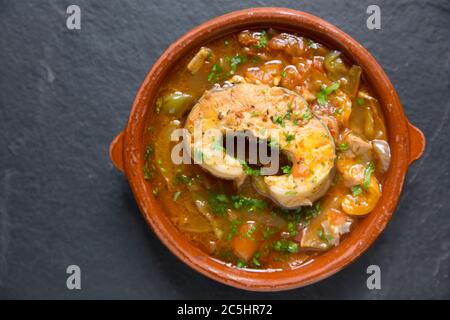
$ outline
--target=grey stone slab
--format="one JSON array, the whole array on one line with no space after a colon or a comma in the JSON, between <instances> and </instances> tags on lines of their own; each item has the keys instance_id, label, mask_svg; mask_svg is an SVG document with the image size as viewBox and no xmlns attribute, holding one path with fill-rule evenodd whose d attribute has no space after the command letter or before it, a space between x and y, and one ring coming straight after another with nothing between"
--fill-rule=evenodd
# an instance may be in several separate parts
<instances>
[{"instance_id":1,"label":"grey stone slab","mask_svg":"<svg viewBox=\"0 0 450 320\"><path fill-rule=\"evenodd\" d=\"M450 3L446 1L376 1L381 8L382 30L371 31L366 28L366 8L372 1L287 1L214 1L76 0L82 11L82 30L73 32L65 28L67 1L54 0L28 1L0 0L0 298L57 298L68 299L91 298L207 298L232 299L263 298L312 299L449 298L450 242L449 166L450 162L449 128ZM172 41L203 21L234 10L254 6L285 6L313 13L340 27L368 48L388 73L398 92L410 121L422 129L427 137L428 146L424 157L410 168L401 201L389 226L372 247L352 265L330 278L305 288L279 293L252 293L230 288L207 279L188 268L169 253L147 227L140 215L125 178L114 169L108 158L108 144L124 126L136 91L154 61ZM67 291L65 267L75 263L82 268L82 291ZM366 267L371 264L380 265L382 272L382 290L372 292L366 288Z\"/></svg>"}]
</instances>

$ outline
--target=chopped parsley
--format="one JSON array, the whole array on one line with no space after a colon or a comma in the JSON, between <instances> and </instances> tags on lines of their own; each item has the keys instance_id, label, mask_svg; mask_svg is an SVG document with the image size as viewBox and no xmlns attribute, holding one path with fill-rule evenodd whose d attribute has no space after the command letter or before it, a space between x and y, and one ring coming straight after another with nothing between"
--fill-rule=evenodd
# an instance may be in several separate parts
<instances>
[{"instance_id":1,"label":"chopped parsley","mask_svg":"<svg viewBox=\"0 0 450 320\"><path fill-rule=\"evenodd\" d=\"M239 64L244 63L247 61L247 57L245 56L241 56L240 54L236 54L235 56L230 59L230 75L233 75L236 71Z\"/></svg>"},{"instance_id":2,"label":"chopped parsley","mask_svg":"<svg viewBox=\"0 0 450 320\"><path fill-rule=\"evenodd\" d=\"M369 188L370 184L371 176L375 169L375 166L373 162L370 162L366 168L364 173L364 177L363 188L367 190Z\"/></svg>"},{"instance_id":3,"label":"chopped parsley","mask_svg":"<svg viewBox=\"0 0 450 320\"><path fill-rule=\"evenodd\" d=\"M312 112L308 109L307 108L305 112L302 116L302 118L304 121L308 121L313 118L313 116Z\"/></svg>"},{"instance_id":4,"label":"chopped parsley","mask_svg":"<svg viewBox=\"0 0 450 320\"><path fill-rule=\"evenodd\" d=\"M341 142L343 143L339 144L338 149L341 151L345 151L349 149L349 146L347 142Z\"/></svg>"},{"instance_id":5,"label":"chopped parsley","mask_svg":"<svg viewBox=\"0 0 450 320\"><path fill-rule=\"evenodd\" d=\"M282 172L285 174L291 175L292 173L292 167L288 165L281 167Z\"/></svg>"},{"instance_id":6,"label":"chopped parsley","mask_svg":"<svg viewBox=\"0 0 450 320\"><path fill-rule=\"evenodd\" d=\"M173 198L172 198L174 202L176 202L180 196L182 192L181 191L177 191L173 194Z\"/></svg>"},{"instance_id":7,"label":"chopped parsley","mask_svg":"<svg viewBox=\"0 0 450 320\"><path fill-rule=\"evenodd\" d=\"M308 224L310 220L319 215L321 209L320 206L320 202L318 201L313 206L309 207L303 207L303 215L305 223L306 224Z\"/></svg>"},{"instance_id":8,"label":"chopped parsley","mask_svg":"<svg viewBox=\"0 0 450 320\"><path fill-rule=\"evenodd\" d=\"M280 125L281 127L285 127L284 126L283 118L282 117L278 115L273 115L271 119L273 123Z\"/></svg>"},{"instance_id":9,"label":"chopped parsley","mask_svg":"<svg viewBox=\"0 0 450 320\"><path fill-rule=\"evenodd\" d=\"M215 63L212 67L211 71L208 76L208 78L207 78L209 82L216 82L221 79L222 75L223 69L218 63Z\"/></svg>"},{"instance_id":10,"label":"chopped parsley","mask_svg":"<svg viewBox=\"0 0 450 320\"><path fill-rule=\"evenodd\" d=\"M208 204L212 211L216 214L221 216L225 214L230 205L230 202L228 198L225 194L218 194L211 192L209 192L208 197Z\"/></svg>"},{"instance_id":11,"label":"chopped parsley","mask_svg":"<svg viewBox=\"0 0 450 320\"><path fill-rule=\"evenodd\" d=\"M284 252L295 253L299 252L299 244L295 242L287 240L282 239L275 242L274 242L272 247L275 251Z\"/></svg>"},{"instance_id":12,"label":"chopped parsley","mask_svg":"<svg viewBox=\"0 0 450 320\"><path fill-rule=\"evenodd\" d=\"M362 186L353 186L351 187L351 191L353 195L354 197L355 195L355 197L360 195L360 193L361 195L363 191L361 187Z\"/></svg>"},{"instance_id":13,"label":"chopped parsley","mask_svg":"<svg viewBox=\"0 0 450 320\"><path fill-rule=\"evenodd\" d=\"M297 227L295 223L293 222L288 222L287 228L289 233L291 237L295 237L298 233Z\"/></svg>"},{"instance_id":14,"label":"chopped parsley","mask_svg":"<svg viewBox=\"0 0 450 320\"><path fill-rule=\"evenodd\" d=\"M208 75L208 81L214 83L227 78L236 73L238 67L241 63L245 63L247 61L247 57L244 55L236 54L236 55L230 58L230 57L225 55L224 60L229 63L229 67L228 71L225 71L223 67L218 63L215 63L212 67L211 71Z\"/></svg>"},{"instance_id":15,"label":"chopped parsley","mask_svg":"<svg viewBox=\"0 0 450 320\"><path fill-rule=\"evenodd\" d=\"M277 229L272 227L267 226L263 231L263 239L266 240L276 233L277 231Z\"/></svg>"},{"instance_id":16,"label":"chopped parsley","mask_svg":"<svg viewBox=\"0 0 450 320\"><path fill-rule=\"evenodd\" d=\"M287 74L285 70L281 71L281 74L280 74L282 78L286 78Z\"/></svg>"},{"instance_id":17,"label":"chopped parsley","mask_svg":"<svg viewBox=\"0 0 450 320\"><path fill-rule=\"evenodd\" d=\"M356 101L358 105L363 105L364 103L364 99L362 98L357 98Z\"/></svg>"},{"instance_id":18,"label":"chopped parsley","mask_svg":"<svg viewBox=\"0 0 450 320\"><path fill-rule=\"evenodd\" d=\"M335 238L331 235L325 233L322 227L317 230L317 235L320 239L328 244L332 243L334 239Z\"/></svg>"},{"instance_id":19,"label":"chopped parsley","mask_svg":"<svg viewBox=\"0 0 450 320\"><path fill-rule=\"evenodd\" d=\"M148 163L146 163L143 168L144 174L144 179L147 180L152 180L154 175L154 174L148 167Z\"/></svg>"},{"instance_id":20,"label":"chopped parsley","mask_svg":"<svg viewBox=\"0 0 450 320\"><path fill-rule=\"evenodd\" d=\"M267 207L267 203L263 200L257 199L241 196L232 196L231 199L233 203L233 205L235 209L246 208L248 212L253 212L259 210L263 210Z\"/></svg>"},{"instance_id":21,"label":"chopped parsley","mask_svg":"<svg viewBox=\"0 0 450 320\"><path fill-rule=\"evenodd\" d=\"M285 134L286 141L288 144L293 141L295 140L295 135L293 134L291 134L288 132L283 133Z\"/></svg>"},{"instance_id":22,"label":"chopped parsley","mask_svg":"<svg viewBox=\"0 0 450 320\"><path fill-rule=\"evenodd\" d=\"M259 259L260 259L260 253L258 252L256 252L253 257L252 260L253 265L257 266L255 267L260 267L261 265L261 263Z\"/></svg>"},{"instance_id":23,"label":"chopped parsley","mask_svg":"<svg viewBox=\"0 0 450 320\"><path fill-rule=\"evenodd\" d=\"M246 266L245 262L244 262L240 260L239 260L236 262L236 266L239 268L246 268Z\"/></svg>"},{"instance_id":24,"label":"chopped parsley","mask_svg":"<svg viewBox=\"0 0 450 320\"><path fill-rule=\"evenodd\" d=\"M148 160L150 156L154 153L154 149L150 146L147 146L144 153L144 159L147 160Z\"/></svg>"},{"instance_id":25,"label":"chopped parsley","mask_svg":"<svg viewBox=\"0 0 450 320\"><path fill-rule=\"evenodd\" d=\"M159 188L157 187L155 187L152 192L153 196L156 197L159 195Z\"/></svg>"},{"instance_id":26,"label":"chopped parsley","mask_svg":"<svg viewBox=\"0 0 450 320\"><path fill-rule=\"evenodd\" d=\"M256 45L257 48L261 49L266 47L268 42L268 36L266 31L262 31L260 35L260 37L258 43Z\"/></svg>"},{"instance_id":27,"label":"chopped parsley","mask_svg":"<svg viewBox=\"0 0 450 320\"><path fill-rule=\"evenodd\" d=\"M324 105L328 103L328 96L339 88L339 82L335 82L328 86L322 85L320 91L316 94L318 104L320 105Z\"/></svg>"},{"instance_id":28,"label":"chopped parsley","mask_svg":"<svg viewBox=\"0 0 450 320\"><path fill-rule=\"evenodd\" d=\"M254 169L249 166L245 161L241 161L241 164L243 168L244 172L246 175L255 176L260 176L261 174L261 170L259 169Z\"/></svg>"},{"instance_id":29,"label":"chopped parsley","mask_svg":"<svg viewBox=\"0 0 450 320\"><path fill-rule=\"evenodd\" d=\"M175 177L175 182L178 184L182 183L188 185L188 186L192 186L194 179L183 174L177 174Z\"/></svg>"},{"instance_id":30,"label":"chopped parsley","mask_svg":"<svg viewBox=\"0 0 450 320\"><path fill-rule=\"evenodd\" d=\"M253 233L257 230L257 226L256 225L252 225L247 231L244 236L247 238L251 240L255 240L254 236L253 238Z\"/></svg>"},{"instance_id":31,"label":"chopped parsley","mask_svg":"<svg viewBox=\"0 0 450 320\"><path fill-rule=\"evenodd\" d=\"M251 198L239 195L232 196L230 197L225 194L218 194L213 192L209 192L208 200L208 204L212 211L216 214L220 215L224 215L228 209L244 209L250 212L256 212L267 208L267 204L264 200Z\"/></svg>"},{"instance_id":32,"label":"chopped parsley","mask_svg":"<svg viewBox=\"0 0 450 320\"><path fill-rule=\"evenodd\" d=\"M233 238L238 232L238 228L242 223L242 221L241 221L237 219L231 221L230 229L230 233L227 236L227 238L229 241L233 239Z\"/></svg>"}]
</instances>

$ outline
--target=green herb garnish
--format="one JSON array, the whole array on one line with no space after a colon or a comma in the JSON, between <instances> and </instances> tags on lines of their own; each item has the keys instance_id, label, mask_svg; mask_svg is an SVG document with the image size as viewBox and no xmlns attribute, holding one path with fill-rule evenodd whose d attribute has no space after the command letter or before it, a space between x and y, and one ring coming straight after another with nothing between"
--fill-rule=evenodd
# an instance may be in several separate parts
<instances>
[{"instance_id":1,"label":"green herb garnish","mask_svg":"<svg viewBox=\"0 0 450 320\"><path fill-rule=\"evenodd\" d=\"M187 185L190 186L193 184L194 180L194 179L183 174L177 174L175 177L175 182L178 184L182 183Z\"/></svg>"},{"instance_id":2,"label":"green herb garnish","mask_svg":"<svg viewBox=\"0 0 450 320\"><path fill-rule=\"evenodd\" d=\"M285 127L284 126L283 118L281 116L275 115L271 117L271 119L273 123L280 125L281 127Z\"/></svg>"},{"instance_id":3,"label":"green herb garnish","mask_svg":"<svg viewBox=\"0 0 450 320\"><path fill-rule=\"evenodd\" d=\"M363 191L361 187L362 186L353 186L351 187L351 191L353 195L354 197L355 195L355 197L360 195L360 193L361 195Z\"/></svg>"},{"instance_id":4,"label":"green herb garnish","mask_svg":"<svg viewBox=\"0 0 450 320\"><path fill-rule=\"evenodd\" d=\"M244 236L249 239L251 240L255 240L256 239L252 236L253 234L257 229L256 225L252 225L245 234Z\"/></svg>"},{"instance_id":5,"label":"green herb garnish","mask_svg":"<svg viewBox=\"0 0 450 320\"><path fill-rule=\"evenodd\" d=\"M293 222L288 222L287 228L289 233L291 237L295 237L298 233L297 227L295 223Z\"/></svg>"},{"instance_id":6,"label":"green herb garnish","mask_svg":"<svg viewBox=\"0 0 450 320\"><path fill-rule=\"evenodd\" d=\"M294 141L296 136L293 134L288 133L288 132L283 133L285 134L286 141L288 144L293 141Z\"/></svg>"},{"instance_id":7,"label":"green herb garnish","mask_svg":"<svg viewBox=\"0 0 450 320\"><path fill-rule=\"evenodd\" d=\"M211 192L209 192L208 197L208 204L211 209L215 214L220 215L224 215L229 207L230 206L230 202L228 198L225 194L218 194Z\"/></svg>"},{"instance_id":8,"label":"green herb garnish","mask_svg":"<svg viewBox=\"0 0 450 320\"><path fill-rule=\"evenodd\" d=\"M256 45L257 48L261 49L266 47L268 42L268 36L266 31L262 31L260 35L260 37L258 43Z\"/></svg>"},{"instance_id":9,"label":"green herb garnish","mask_svg":"<svg viewBox=\"0 0 450 320\"><path fill-rule=\"evenodd\" d=\"M340 150L341 151L345 151L349 149L349 146L347 142L344 142L342 143L338 146L339 151Z\"/></svg>"},{"instance_id":10,"label":"green herb garnish","mask_svg":"<svg viewBox=\"0 0 450 320\"><path fill-rule=\"evenodd\" d=\"M266 240L276 233L278 231L274 228L270 227L266 227L263 231L263 239Z\"/></svg>"},{"instance_id":11,"label":"green herb garnish","mask_svg":"<svg viewBox=\"0 0 450 320\"><path fill-rule=\"evenodd\" d=\"M182 192L181 191L177 191L173 194L173 198L172 198L174 202L176 202L180 196Z\"/></svg>"},{"instance_id":12,"label":"green herb garnish","mask_svg":"<svg viewBox=\"0 0 450 320\"><path fill-rule=\"evenodd\" d=\"M157 187L155 187L152 192L153 196L156 197L159 195L159 188Z\"/></svg>"},{"instance_id":13,"label":"green herb garnish","mask_svg":"<svg viewBox=\"0 0 450 320\"><path fill-rule=\"evenodd\" d=\"M312 112L308 109L307 108L305 112L302 116L302 118L304 121L308 121L313 118L313 116Z\"/></svg>"},{"instance_id":14,"label":"green herb garnish","mask_svg":"<svg viewBox=\"0 0 450 320\"><path fill-rule=\"evenodd\" d=\"M363 188L367 190L369 188L370 184L371 176L375 169L375 166L373 162L370 162L366 168L364 173L364 177Z\"/></svg>"},{"instance_id":15,"label":"green herb garnish","mask_svg":"<svg viewBox=\"0 0 450 320\"><path fill-rule=\"evenodd\" d=\"M231 221L230 229L230 233L227 236L227 238L229 241L233 239L233 238L238 232L238 228L242 223L242 221L241 221L237 219Z\"/></svg>"},{"instance_id":16,"label":"green herb garnish","mask_svg":"<svg viewBox=\"0 0 450 320\"><path fill-rule=\"evenodd\" d=\"M238 195L240 196L232 196L231 199L233 203L233 207L236 209L245 208L250 212L254 212L259 210L263 210L267 208L267 204L264 200L256 199L242 196Z\"/></svg>"},{"instance_id":17,"label":"green herb garnish","mask_svg":"<svg viewBox=\"0 0 450 320\"><path fill-rule=\"evenodd\" d=\"M213 212L217 214L221 215L225 214L227 210L232 208L237 209L245 209L249 212L256 212L267 208L267 203L263 200L251 198L239 195L232 196L230 197L224 194L218 194L213 192L209 192L208 200L208 204Z\"/></svg>"},{"instance_id":18,"label":"green herb garnish","mask_svg":"<svg viewBox=\"0 0 450 320\"><path fill-rule=\"evenodd\" d=\"M255 267L260 267L261 265L260 260L259 262L260 257L260 253L258 252L256 252L253 257L252 260L253 265L257 266Z\"/></svg>"},{"instance_id":19,"label":"green herb garnish","mask_svg":"<svg viewBox=\"0 0 450 320\"><path fill-rule=\"evenodd\" d=\"M150 156L154 153L154 149L150 146L147 146L144 153L144 159L147 160L148 160Z\"/></svg>"},{"instance_id":20,"label":"green herb garnish","mask_svg":"<svg viewBox=\"0 0 450 320\"><path fill-rule=\"evenodd\" d=\"M235 56L230 59L230 75L233 75L236 71L239 64L244 63L248 60L247 59L246 56L242 56L238 54L235 55Z\"/></svg>"},{"instance_id":21,"label":"green herb garnish","mask_svg":"<svg viewBox=\"0 0 450 320\"><path fill-rule=\"evenodd\" d=\"M316 98L317 96L317 101L319 105L324 105L328 103L328 96L339 88L339 82L334 82L329 86L327 87L324 85L321 86L320 92L317 93Z\"/></svg>"},{"instance_id":22,"label":"green herb garnish","mask_svg":"<svg viewBox=\"0 0 450 320\"><path fill-rule=\"evenodd\" d=\"M325 233L322 227L317 230L317 235L320 239L328 244L332 243L334 239L334 237L330 235Z\"/></svg>"},{"instance_id":23,"label":"green herb garnish","mask_svg":"<svg viewBox=\"0 0 450 320\"><path fill-rule=\"evenodd\" d=\"M364 99L362 98L357 98L356 101L358 105L363 105L364 103Z\"/></svg>"},{"instance_id":24,"label":"green herb garnish","mask_svg":"<svg viewBox=\"0 0 450 320\"><path fill-rule=\"evenodd\" d=\"M255 176L260 176L261 174L261 170L259 169L254 169L249 166L245 161L240 161L243 168L244 172L246 175Z\"/></svg>"},{"instance_id":25,"label":"green herb garnish","mask_svg":"<svg viewBox=\"0 0 450 320\"><path fill-rule=\"evenodd\" d=\"M209 82L216 82L220 79L222 75L220 74L223 72L223 68L217 63L215 63L212 67L210 74L209 72L208 78L207 78Z\"/></svg>"},{"instance_id":26,"label":"green herb garnish","mask_svg":"<svg viewBox=\"0 0 450 320\"><path fill-rule=\"evenodd\" d=\"M144 178L146 180L152 180L154 175L154 173L150 171L150 169L148 167L148 163L145 163L144 168L143 166Z\"/></svg>"},{"instance_id":27,"label":"green herb garnish","mask_svg":"<svg viewBox=\"0 0 450 320\"><path fill-rule=\"evenodd\" d=\"M320 204L320 203L318 200L313 206L309 207L303 207L303 215L305 224L308 224L310 220L319 215L321 211Z\"/></svg>"},{"instance_id":28,"label":"green herb garnish","mask_svg":"<svg viewBox=\"0 0 450 320\"><path fill-rule=\"evenodd\" d=\"M246 268L246 266L245 262L244 262L240 260L239 260L236 262L236 266L239 268Z\"/></svg>"},{"instance_id":29,"label":"green herb garnish","mask_svg":"<svg viewBox=\"0 0 450 320\"><path fill-rule=\"evenodd\" d=\"M274 241L272 248L276 251L283 252L296 253L299 251L299 247L298 243L292 241L286 240L279 240L275 242Z\"/></svg>"},{"instance_id":30,"label":"green herb garnish","mask_svg":"<svg viewBox=\"0 0 450 320\"><path fill-rule=\"evenodd\" d=\"M286 166L281 167L281 169L284 174L288 174L288 175L292 174L292 167L290 165L286 165Z\"/></svg>"},{"instance_id":31,"label":"green herb garnish","mask_svg":"<svg viewBox=\"0 0 450 320\"><path fill-rule=\"evenodd\" d=\"M287 74L285 70L282 70L280 74L282 78L286 78Z\"/></svg>"}]
</instances>

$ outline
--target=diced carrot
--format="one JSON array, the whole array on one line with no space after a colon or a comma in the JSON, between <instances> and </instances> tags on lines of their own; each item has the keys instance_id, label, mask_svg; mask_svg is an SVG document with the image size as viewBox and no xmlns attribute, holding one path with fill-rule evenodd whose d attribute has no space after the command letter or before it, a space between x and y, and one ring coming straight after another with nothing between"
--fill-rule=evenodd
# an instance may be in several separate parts
<instances>
[{"instance_id":1,"label":"diced carrot","mask_svg":"<svg viewBox=\"0 0 450 320\"><path fill-rule=\"evenodd\" d=\"M250 260L260 246L261 232L257 226L256 222L252 221L249 221L239 226L238 233L234 238L232 243L234 254L240 259L246 262Z\"/></svg>"}]
</instances>

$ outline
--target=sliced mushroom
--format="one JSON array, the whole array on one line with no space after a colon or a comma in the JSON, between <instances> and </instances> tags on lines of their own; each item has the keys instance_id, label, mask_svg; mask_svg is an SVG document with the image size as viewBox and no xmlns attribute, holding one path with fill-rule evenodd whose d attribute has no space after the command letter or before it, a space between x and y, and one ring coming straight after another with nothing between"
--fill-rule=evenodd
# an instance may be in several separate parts
<instances>
[{"instance_id":1,"label":"sliced mushroom","mask_svg":"<svg viewBox=\"0 0 450 320\"><path fill-rule=\"evenodd\" d=\"M391 158L391 154L389 144L384 140L378 140L376 139L371 142L374 152L375 157L377 161L378 167L379 168L381 169L382 173L386 173L389 168Z\"/></svg>"}]
</instances>

